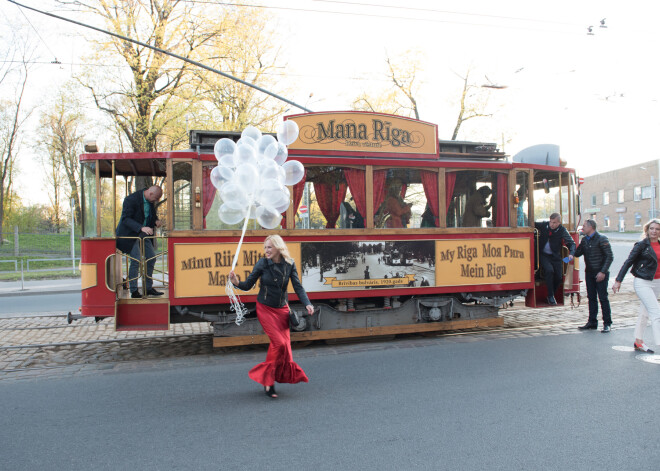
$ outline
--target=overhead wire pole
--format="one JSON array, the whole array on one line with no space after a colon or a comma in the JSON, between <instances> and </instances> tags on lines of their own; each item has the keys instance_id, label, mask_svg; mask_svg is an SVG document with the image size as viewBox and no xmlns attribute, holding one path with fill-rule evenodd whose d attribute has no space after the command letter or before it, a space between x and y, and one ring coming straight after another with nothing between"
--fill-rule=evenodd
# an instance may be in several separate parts
<instances>
[{"instance_id":1,"label":"overhead wire pole","mask_svg":"<svg viewBox=\"0 0 660 471\"><path fill-rule=\"evenodd\" d=\"M306 112L312 112L311 110L272 92L251 83L238 78L231 75L182 56L128 37L86 24L70 19L21 4L13 0L6 0L20 7L34 11L42 14L48 16L71 23L109 35L113 36L122 40L134 43L151 49L189 63L232 80L236 81L289 104Z\"/></svg>"}]
</instances>

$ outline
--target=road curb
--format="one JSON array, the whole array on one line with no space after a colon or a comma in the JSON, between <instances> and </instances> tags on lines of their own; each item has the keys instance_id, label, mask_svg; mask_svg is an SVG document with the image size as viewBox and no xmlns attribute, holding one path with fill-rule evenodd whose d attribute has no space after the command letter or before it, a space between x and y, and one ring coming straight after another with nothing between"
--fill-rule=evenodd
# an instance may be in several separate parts
<instances>
[{"instance_id":1,"label":"road curb","mask_svg":"<svg viewBox=\"0 0 660 471\"><path fill-rule=\"evenodd\" d=\"M54 291L54 290L39 291L34 289L26 289L22 291L15 291L0 293L0 297L23 296L28 296L49 295L60 294L81 293L81 289L58 290Z\"/></svg>"}]
</instances>

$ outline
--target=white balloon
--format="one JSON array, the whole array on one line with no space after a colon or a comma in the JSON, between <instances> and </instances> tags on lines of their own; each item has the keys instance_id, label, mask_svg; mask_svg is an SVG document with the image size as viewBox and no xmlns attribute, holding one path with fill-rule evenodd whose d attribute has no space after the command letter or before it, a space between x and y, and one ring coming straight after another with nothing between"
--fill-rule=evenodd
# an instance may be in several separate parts
<instances>
[{"instance_id":1,"label":"white balloon","mask_svg":"<svg viewBox=\"0 0 660 471\"><path fill-rule=\"evenodd\" d=\"M286 177L286 173L285 169L281 166L277 166L277 179L283 184L285 184Z\"/></svg>"},{"instance_id":2,"label":"white balloon","mask_svg":"<svg viewBox=\"0 0 660 471\"><path fill-rule=\"evenodd\" d=\"M231 181L233 177L235 171L230 168L217 166L216 168L217 170L218 168L220 177L225 181Z\"/></svg>"},{"instance_id":3,"label":"white balloon","mask_svg":"<svg viewBox=\"0 0 660 471\"><path fill-rule=\"evenodd\" d=\"M249 194L254 192L259 186L260 181L258 169L254 164L246 163L236 168L232 182L237 184L242 190Z\"/></svg>"},{"instance_id":4,"label":"white balloon","mask_svg":"<svg viewBox=\"0 0 660 471\"><path fill-rule=\"evenodd\" d=\"M281 222L282 216L275 208L268 206L259 206L256 211L256 218L258 223L264 228L269 229L273 229L278 226Z\"/></svg>"},{"instance_id":5,"label":"white balloon","mask_svg":"<svg viewBox=\"0 0 660 471\"><path fill-rule=\"evenodd\" d=\"M278 152L278 148L282 144L275 141L275 142L270 143L263 152L265 158L271 160L275 158ZM284 148L286 148L285 145Z\"/></svg>"},{"instance_id":6,"label":"white balloon","mask_svg":"<svg viewBox=\"0 0 660 471\"><path fill-rule=\"evenodd\" d=\"M233 181L224 184L220 190L220 196L224 204L233 209L240 210L247 210L247 207L250 202L247 192Z\"/></svg>"},{"instance_id":7,"label":"white balloon","mask_svg":"<svg viewBox=\"0 0 660 471\"><path fill-rule=\"evenodd\" d=\"M212 170L209 176L211 182L216 189L220 189L224 183L225 183L231 179L224 179L220 171L221 167L217 166L212 169Z\"/></svg>"},{"instance_id":8,"label":"white balloon","mask_svg":"<svg viewBox=\"0 0 660 471\"><path fill-rule=\"evenodd\" d=\"M299 128L295 121L289 120L285 120L280 126L277 132L278 141L286 146L287 146L295 142L298 137L299 133Z\"/></svg>"},{"instance_id":9,"label":"white balloon","mask_svg":"<svg viewBox=\"0 0 660 471\"><path fill-rule=\"evenodd\" d=\"M220 207L218 211L218 215L221 221L227 224L233 225L243 221L245 217L247 212L245 208L239 209L233 208L225 203L223 203Z\"/></svg>"},{"instance_id":10,"label":"white balloon","mask_svg":"<svg viewBox=\"0 0 660 471\"><path fill-rule=\"evenodd\" d=\"M236 144L237 144L237 149L238 147L247 146L256 149L257 145L257 141L251 137L247 136L244 136L239 139Z\"/></svg>"},{"instance_id":11,"label":"white balloon","mask_svg":"<svg viewBox=\"0 0 660 471\"><path fill-rule=\"evenodd\" d=\"M285 213L289 206L290 203L287 199L286 203L285 203L281 205L274 208L281 213Z\"/></svg>"},{"instance_id":12,"label":"white balloon","mask_svg":"<svg viewBox=\"0 0 660 471\"><path fill-rule=\"evenodd\" d=\"M234 156L231 154L224 154L218 161L220 166L228 168L233 168L235 167Z\"/></svg>"},{"instance_id":13,"label":"white balloon","mask_svg":"<svg viewBox=\"0 0 660 471\"><path fill-rule=\"evenodd\" d=\"M284 204L289 201L290 196L290 192L287 187L280 186L280 187L268 189L262 189L259 193L257 197L257 202L264 206L278 207Z\"/></svg>"},{"instance_id":14,"label":"white balloon","mask_svg":"<svg viewBox=\"0 0 660 471\"><path fill-rule=\"evenodd\" d=\"M263 178L263 175L260 181L260 190L278 190L285 187L277 178Z\"/></svg>"},{"instance_id":15,"label":"white balloon","mask_svg":"<svg viewBox=\"0 0 660 471\"><path fill-rule=\"evenodd\" d=\"M256 153L254 148L248 145L241 145L243 146L238 146L233 156L233 160L236 167L239 167L245 164L257 165Z\"/></svg>"},{"instance_id":16,"label":"white balloon","mask_svg":"<svg viewBox=\"0 0 660 471\"><path fill-rule=\"evenodd\" d=\"M302 180L304 173L304 166L298 161L293 160L283 163L282 167L285 171L286 176L285 179L285 185L289 186L294 185Z\"/></svg>"},{"instance_id":17,"label":"white balloon","mask_svg":"<svg viewBox=\"0 0 660 471\"><path fill-rule=\"evenodd\" d=\"M283 144L278 142L277 145L277 152L273 158L273 159L277 164L282 165L287 160L288 156L288 151L287 147Z\"/></svg>"},{"instance_id":18,"label":"white balloon","mask_svg":"<svg viewBox=\"0 0 660 471\"><path fill-rule=\"evenodd\" d=\"M226 155L231 155L235 152L236 145L233 140L226 138L217 140L214 146L214 153L219 163L221 158Z\"/></svg>"},{"instance_id":19,"label":"white balloon","mask_svg":"<svg viewBox=\"0 0 660 471\"><path fill-rule=\"evenodd\" d=\"M262 136L262 135L261 131L257 128L251 125L249 125L243 130L241 134L241 138L249 137L255 141L258 141Z\"/></svg>"},{"instance_id":20,"label":"white balloon","mask_svg":"<svg viewBox=\"0 0 660 471\"><path fill-rule=\"evenodd\" d=\"M247 217L250 219L256 219L256 214L257 206L253 205L250 205L249 208Z\"/></svg>"},{"instance_id":21,"label":"white balloon","mask_svg":"<svg viewBox=\"0 0 660 471\"><path fill-rule=\"evenodd\" d=\"M269 135L263 135L257 142L257 151L260 153L265 154L266 149L271 145L276 143L277 142L275 138L273 136Z\"/></svg>"}]
</instances>

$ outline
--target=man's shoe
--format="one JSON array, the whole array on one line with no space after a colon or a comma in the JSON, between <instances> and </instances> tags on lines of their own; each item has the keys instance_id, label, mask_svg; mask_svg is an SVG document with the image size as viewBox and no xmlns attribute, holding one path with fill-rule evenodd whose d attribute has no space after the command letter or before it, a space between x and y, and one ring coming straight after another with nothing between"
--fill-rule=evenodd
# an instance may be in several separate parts
<instances>
[{"instance_id":1,"label":"man's shoe","mask_svg":"<svg viewBox=\"0 0 660 471\"><path fill-rule=\"evenodd\" d=\"M583 326L579 326L578 329L581 330L595 330L597 329L597 325L596 324L592 324L588 323ZM609 332L609 326L606 326L608 329Z\"/></svg>"},{"instance_id":2,"label":"man's shoe","mask_svg":"<svg viewBox=\"0 0 660 471\"><path fill-rule=\"evenodd\" d=\"M549 305L557 305L557 303L554 296L548 296L547 301Z\"/></svg>"},{"instance_id":3,"label":"man's shoe","mask_svg":"<svg viewBox=\"0 0 660 471\"><path fill-rule=\"evenodd\" d=\"M602 328L601 332L606 333L607 333L611 332L611 328L610 325L604 325L603 330Z\"/></svg>"},{"instance_id":4,"label":"man's shoe","mask_svg":"<svg viewBox=\"0 0 660 471\"><path fill-rule=\"evenodd\" d=\"M135 290L131 292L131 298L141 298L142 296L138 290Z\"/></svg>"},{"instance_id":5,"label":"man's shoe","mask_svg":"<svg viewBox=\"0 0 660 471\"><path fill-rule=\"evenodd\" d=\"M149 295L154 296L159 296L163 295L163 293L156 290L152 288L147 291L148 296Z\"/></svg>"}]
</instances>

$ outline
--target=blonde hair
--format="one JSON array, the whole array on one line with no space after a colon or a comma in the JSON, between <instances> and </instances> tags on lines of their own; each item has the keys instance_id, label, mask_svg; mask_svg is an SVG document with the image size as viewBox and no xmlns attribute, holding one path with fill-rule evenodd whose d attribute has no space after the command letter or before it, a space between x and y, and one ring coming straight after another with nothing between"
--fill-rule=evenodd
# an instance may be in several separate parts
<instances>
[{"instance_id":1,"label":"blonde hair","mask_svg":"<svg viewBox=\"0 0 660 471\"><path fill-rule=\"evenodd\" d=\"M660 225L660 219L656 218L649 220L643 227L643 238L647 238L648 236L648 232L650 225L655 223L656 224Z\"/></svg>"},{"instance_id":2,"label":"blonde hair","mask_svg":"<svg viewBox=\"0 0 660 471\"><path fill-rule=\"evenodd\" d=\"M270 241L274 248L278 250L284 261L290 264L294 264L294 259L292 258L284 241L281 236L277 235L270 235L265 239L264 244L269 241Z\"/></svg>"}]
</instances>

